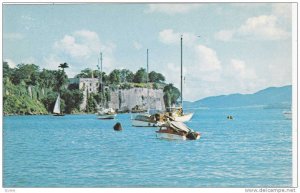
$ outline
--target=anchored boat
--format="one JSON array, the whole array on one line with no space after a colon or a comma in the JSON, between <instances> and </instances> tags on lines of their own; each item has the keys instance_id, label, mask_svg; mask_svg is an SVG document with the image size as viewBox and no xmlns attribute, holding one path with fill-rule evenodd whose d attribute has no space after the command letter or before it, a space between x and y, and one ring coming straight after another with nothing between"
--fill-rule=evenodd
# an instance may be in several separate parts
<instances>
[{"instance_id":1,"label":"anchored boat","mask_svg":"<svg viewBox=\"0 0 300 193\"><path fill-rule=\"evenodd\" d=\"M183 109L180 107L178 108L171 108L171 112L167 113L169 114L168 116L172 117L172 120L179 122L186 122L190 121L190 120L192 117L194 113L183 113Z\"/></svg>"},{"instance_id":2,"label":"anchored boat","mask_svg":"<svg viewBox=\"0 0 300 193\"><path fill-rule=\"evenodd\" d=\"M157 138L167 139L176 140L196 140L200 139L200 133L198 132L196 132L185 125L185 124L181 122L171 121L166 121L165 123L160 126L160 128L156 133Z\"/></svg>"},{"instance_id":3,"label":"anchored boat","mask_svg":"<svg viewBox=\"0 0 300 193\"><path fill-rule=\"evenodd\" d=\"M117 114L114 109L110 108L105 108L105 98L104 89L104 84L102 79L102 52L100 52L100 59L101 63L100 64L101 66L99 66L99 58L98 59L98 63L97 68L98 66L98 71L100 72L99 79L99 91L101 92L102 96L102 102L101 107L97 107L99 108L96 114L99 120L100 119L113 119L115 118Z\"/></svg>"},{"instance_id":4,"label":"anchored boat","mask_svg":"<svg viewBox=\"0 0 300 193\"><path fill-rule=\"evenodd\" d=\"M131 112L134 113L140 113L136 115L132 115L131 118L132 126L137 127L156 127L158 126L158 122L157 115L153 114L150 114L149 93L149 86L148 75L147 78L147 102L148 110L146 110L142 108L137 105L133 108ZM148 55L148 48L147 51L147 74L149 74Z\"/></svg>"},{"instance_id":5,"label":"anchored boat","mask_svg":"<svg viewBox=\"0 0 300 193\"><path fill-rule=\"evenodd\" d=\"M116 113L112 108L100 108L96 114L99 120L100 119L114 119L117 114Z\"/></svg>"},{"instance_id":6,"label":"anchored boat","mask_svg":"<svg viewBox=\"0 0 300 193\"><path fill-rule=\"evenodd\" d=\"M145 114L139 114L133 117L132 116L131 122L132 120L132 126L139 127L158 127L158 122L155 116L156 115L151 115L147 113L143 113Z\"/></svg>"}]
</instances>

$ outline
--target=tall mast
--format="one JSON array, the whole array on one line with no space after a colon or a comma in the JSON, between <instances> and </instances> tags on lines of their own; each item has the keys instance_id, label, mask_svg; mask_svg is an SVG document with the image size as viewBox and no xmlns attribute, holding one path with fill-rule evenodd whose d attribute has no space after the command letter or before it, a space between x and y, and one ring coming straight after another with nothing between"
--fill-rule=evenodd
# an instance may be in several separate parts
<instances>
[{"instance_id":1,"label":"tall mast","mask_svg":"<svg viewBox=\"0 0 300 193\"><path fill-rule=\"evenodd\" d=\"M182 51L182 44L183 38L181 34L181 91L180 89L181 96L181 107L183 107L183 78L182 73L183 69L182 64L183 59L182 58L183 58L182 54L183 56Z\"/></svg>"},{"instance_id":2,"label":"tall mast","mask_svg":"<svg viewBox=\"0 0 300 193\"><path fill-rule=\"evenodd\" d=\"M104 89L102 74L102 52L100 52L100 79L101 83L100 81L101 88L102 98L102 105L104 108L104 98L105 96L103 91L104 91L103 87Z\"/></svg>"},{"instance_id":3,"label":"tall mast","mask_svg":"<svg viewBox=\"0 0 300 193\"><path fill-rule=\"evenodd\" d=\"M148 61L149 63L148 54L148 48L147 51L147 98L148 112L150 108L149 99L149 66Z\"/></svg>"}]
</instances>

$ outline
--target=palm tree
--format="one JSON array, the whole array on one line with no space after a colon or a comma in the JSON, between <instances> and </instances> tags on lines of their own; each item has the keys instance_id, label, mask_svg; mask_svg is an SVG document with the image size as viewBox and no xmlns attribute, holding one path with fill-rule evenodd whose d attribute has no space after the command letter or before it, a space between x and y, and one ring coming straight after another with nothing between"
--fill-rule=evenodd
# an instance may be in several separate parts
<instances>
[{"instance_id":1,"label":"palm tree","mask_svg":"<svg viewBox=\"0 0 300 193\"><path fill-rule=\"evenodd\" d=\"M64 71L64 69L69 67L67 63L66 62L61 64L57 67L62 68L62 72L61 70L58 70L57 79L56 78L57 82L57 89L59 93L61 92L61 88L67 81L67 76Z\"/></svg>"},{"instance_id":2,"label":"palm tree","mask_svg":"<svg viewBox=\"0 0 300 193\"><path fill-rule=\"evenodd\" d=\"M59 68L62 68L63 69L63 73L65 68L69 68L68 64L66 62L61 64L60 63Z\"/></svg>"}]
</instances>

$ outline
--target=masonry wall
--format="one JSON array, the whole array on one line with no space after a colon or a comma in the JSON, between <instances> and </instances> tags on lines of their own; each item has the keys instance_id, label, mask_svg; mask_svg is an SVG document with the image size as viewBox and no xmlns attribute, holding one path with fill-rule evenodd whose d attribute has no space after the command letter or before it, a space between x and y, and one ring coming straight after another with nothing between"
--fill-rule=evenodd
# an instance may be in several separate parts
<instances>
[{"instance_id":1,"label":"masonry wall","mask_svg":"<svg viewBox=\"0 0 300 193\"><path fill-rule=\"evenodd\" d=\"M132 88L130 89L118 89L114 91L110 91L110 101L108 101L108 106L112 108L121 110L128 109L130 110L137 105L141 106L141 107L153 109L165 110L165 106L163 98L163 89L149 89L149 99L147 97L148 95L148 88ZM70 84L75 83L79 85L79 89L83 91L83 101L79 108L85 111L87 103L87 97L89 93L95 93L99 92L99 80L96 78L75 78L70 80ZM147 101L149 100L149 103Z\"/></svg>"}]
</instances>

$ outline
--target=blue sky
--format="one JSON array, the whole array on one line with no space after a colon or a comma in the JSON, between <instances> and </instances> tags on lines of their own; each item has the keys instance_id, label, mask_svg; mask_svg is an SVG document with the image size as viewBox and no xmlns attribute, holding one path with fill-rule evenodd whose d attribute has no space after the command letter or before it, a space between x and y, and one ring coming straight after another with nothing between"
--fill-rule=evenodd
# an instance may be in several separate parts
<instances>
[{"instance_id":1,"label":"blue sky","mask_svg":"<svg viewBox=\"0 0 300 193\"><path fill-rule=\"evenodd\" d=\"M174 83L179 89L180 81L180 35L183 35L183 59L185 80L184 85L184 100L194 101L209 96L234 93L252 93L270 86L280 86L292 84L292 5L288 3L200 3L188 4L104 3L91 3L87 4L25 4L21 5L13 4L3 4L3 58L12 68L20 63L35 63L42 69L57 69L60 63L67 62L71 67L65 71L71 78L85 68L96 69L99 52L103 52L103 67L107 74L114 68L126 68L135 71L141 67L146 67L146 49L149 48L149 59L150 71L154 70L164 74L168 82Z\"/></svg>"}]
</instances>

